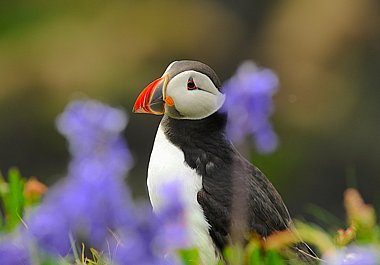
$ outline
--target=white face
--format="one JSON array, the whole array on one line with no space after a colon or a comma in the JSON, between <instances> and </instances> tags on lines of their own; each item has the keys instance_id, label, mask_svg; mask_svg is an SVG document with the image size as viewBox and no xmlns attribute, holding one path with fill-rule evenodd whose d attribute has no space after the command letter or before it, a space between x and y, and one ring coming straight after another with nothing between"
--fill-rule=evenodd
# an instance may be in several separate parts
<instances>
[{"instance_id":1,"label":"white face","mask_svg":"<svg viewBox=\"0 0 380 265\"><path fill-rule=\"evenodd\" d=\"M165 114L172 118L181 119L202 119L209 116L217 111L222 105L224 103L225 97L215 86L208 76L199 72L189 70L181 73L172 78L168 83L166 88L165 95L166 98L171 97L174 102L174 106L165 105Z\"/></svg>"}]
</instances>

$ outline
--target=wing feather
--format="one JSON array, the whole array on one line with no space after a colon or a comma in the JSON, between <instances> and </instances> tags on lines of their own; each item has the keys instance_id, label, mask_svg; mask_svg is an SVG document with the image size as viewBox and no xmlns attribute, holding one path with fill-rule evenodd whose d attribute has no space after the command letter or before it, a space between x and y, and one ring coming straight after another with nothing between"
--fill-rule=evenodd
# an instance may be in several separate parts
<instances>
[{"instance_id":1,"label":"wing feather","mask_svg":"<svg viewBox=\"0 0 380 265\"><path fill-rule=\"evenodd\" d=\"M231 222L231 220L245 220L247 229L264 238L277 231L281 231L292 228L293 224L289 213L280 195L274 187L260 170L251 164L237 152L235 148L231 147L233 155L229 162L230 168L226 168L226 161L215 159L210 153L202 158L213 163L212 170L203 169L203 187L198 193L197 199L203 210L206 218L210 225L209 232L217 248L222 251L225 246L231 243L231 232L234 224L241 225L241 222L237 221ZM316 256L307 244L301 241L291 248L298 258L308 264L312 264L316 262ZM239 200L239 211L233 211L234 204L233 200ZM218 179L226 180L226 176L222 176L228 171L230 182L222 181L218 181ZM219 198L222 190L226 191L223 198ZM202 161L199 161L198 166L203 165ZM224 185L230 185L227 189ZM236 194L242 198L237 197Z\"/></svg>"}]
</instances>

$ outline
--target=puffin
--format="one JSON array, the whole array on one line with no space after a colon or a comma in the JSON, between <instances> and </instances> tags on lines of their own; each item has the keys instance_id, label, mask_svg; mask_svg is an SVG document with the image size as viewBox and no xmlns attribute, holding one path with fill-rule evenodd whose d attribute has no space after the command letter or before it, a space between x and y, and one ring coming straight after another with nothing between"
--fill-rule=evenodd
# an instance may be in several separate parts
<instances>
[{"instance_id":1,"label":"puffin","mask_svg":"<svg viewBox=\"0 0 380 265\"><path fill-rule=\"evenodd\" d=\"M223 259L223 249L230 244L243 244L247 242L247 236L254 234L263 239L279 231L294 230L291 217L280 195L264 174L240 154L226 134L227 113L221 110L226 96L221 89L222 83L213 69L201 62L189 60L173 61L167 68L161 77L150 83L138 96L133 107L133 112L159 115L163 115L157 131L149 161L147 177L147 184L150 201L154 212L159 212L168 202L162 192L165 183L176 182L181 186L181 200L184 205L190 245L198 249L201 263L205 265L216 264ZM317 257L310 247L301 240L290 248L296 259L308 264L316 264Z\"/></svg>"}]
</instances>

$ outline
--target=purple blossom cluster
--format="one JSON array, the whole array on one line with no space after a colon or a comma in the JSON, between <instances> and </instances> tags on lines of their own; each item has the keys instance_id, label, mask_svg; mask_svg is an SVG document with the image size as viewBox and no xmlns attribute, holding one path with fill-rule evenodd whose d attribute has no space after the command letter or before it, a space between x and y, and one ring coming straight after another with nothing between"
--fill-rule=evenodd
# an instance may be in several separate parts
<instances>
[{"instance_id":1,"label":"purple blossom cluster","mask_svg":"<svg viewBox=\"0 0 380 265\"><path fill-rule=\"evenodd\" d=\"M378 249L373 246L367 245L360 246L352 245L347 247L329 254L325 255L324 259L326 265L380 265L380 254Z\"/></svg>"},{"instance_id":2,"label":"purple blossom cluster","mask_svg":"<svg viewBox=\"0 0 380 265\"><path fill-rule=\"evenodd\" d=\"M175 257L163 258L169 250L185 246L186 240L185 224L182 206L178 199L175 186L170 185L163 192L173 204L167 205L162 214L155 216L147 205L134 205L131 199L129 191L124 182L124 178L132 163L132 159L124 140L120 135L127 123L127 118L122 111L91 100L73 101L60 116L57 121L58 130L68 139L70 151L72 158L66 178L50 190L44 199L43 203L25 219L25 225L9 238L4 238L0 243L0 264L4 265L33 264L37 260L47 256L52 257L70 257L73 253L72 241L78 244L85 243L86 248L92 247L106 254L110 261L114 264L122 265L127 264L175 264Z\"/></svg>"},{"instance_id":3,"label":"purple blossom cluster","mask_svg":"<svg viewBox=\"0 0 380 265\"><path fill-rule=\"evenodd\" d=\"M248 61L239 66L234 76L225 82L222 89L226 95L226 99L224 104L222 110L228 113L227 133L232 140L237 143L241 143L248 137L252 137L255 143L257 151L261 153L268 153L272 152L276 149L278 142L277 137L273 129L269 119L273 111L273 103L272 96L276 93L278 85L278 78L271 70L263 68L258 68L252 61Z\"/></svg>"}]
</instances>

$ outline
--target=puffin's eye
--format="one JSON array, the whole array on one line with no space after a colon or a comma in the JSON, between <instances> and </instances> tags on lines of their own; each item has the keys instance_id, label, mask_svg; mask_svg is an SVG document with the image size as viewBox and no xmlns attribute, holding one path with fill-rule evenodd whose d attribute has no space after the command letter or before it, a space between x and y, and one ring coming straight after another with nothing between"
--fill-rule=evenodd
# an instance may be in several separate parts
<instances>
[{"instance_id":1,"label":"puffin's eye","mask_svg":"<svg viewBox=\"0 0 380 265\"><path fill-rule=\"evenodd\" d=\"M197 87L193 80L194 79L190 77L188 80L187 85L187 89L189 90L193 90L197 89Z\"/></svg>"}]
</instances>

